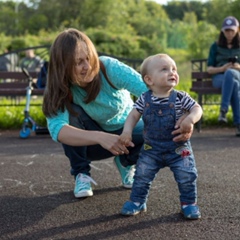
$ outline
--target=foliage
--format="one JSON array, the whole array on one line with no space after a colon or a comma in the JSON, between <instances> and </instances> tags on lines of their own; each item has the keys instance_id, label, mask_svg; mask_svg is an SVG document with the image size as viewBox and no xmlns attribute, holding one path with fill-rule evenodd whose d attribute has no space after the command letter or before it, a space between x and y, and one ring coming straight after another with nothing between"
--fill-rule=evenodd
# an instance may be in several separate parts
<instances>
[{"instance_id":1,"label":"foliage","mask_svg":"<svg viewBox=\"0 0 240 240\"><path fill-rule=\"evenodd\" d=\"M177 0L169 2L167 6L163 6L166 11L170 19L175 20L183 20L184 17L186 13L193 12L195 13L198 20L204 20L203 18L204 12L209 11L211 11L211 5L207 3L203 3L200 1L178 1Z\"/></svg>"},{"instance_id":2,"label":"foliage","mask_svg":"<svg viewBox=\"0 0 240 240\"><path fill-rule=\"evenodd\" d=\"M202 122L203 126L207 127L212 126L221 126L218 122L219 111L220 107L219 105L205 105L203 108L203 117ZM225 125L231 127L233 126L232 110L230 109L227 115L228 123Z\"/></svg>"},{"instance_id":3,"label":"foliage","mask_svg":"<svg viewBox=\"0 0 240 240\"><path fill-rule=\"evenodd\" d=\"M96 47L98 52L109 53L116 56L120 57L133 58L139 58L139 56L143 57L144 53L140 47L137 36L130 36L126 34L115 34L111 32L107 32L107 31L101 28L95 29L96 28L91 28L86 31L87 34L94 43Z\"/></svg>"},{"instance_id":4,"label":"foliage","mask_svg":"<svg viewBox=\"0 0 240 240\"><path fill-rule=\"evenodd\" d=\"M5 52L6 49L12 50L41 45L51 45L58 33L66 28L74 27L87 33L94 43L98 51L121 57L136 58L143 59L149 55L164 52L168 54L176 61L180 78L180 83L177 88L188 92L191 84L190 79L191 66L190 59L207 58L209 48L212 42L217 39L223 19L228 15L239 16L239 12L240 0L210 0L203 3L199 1L171 1L165 7L153 1L147 0L46 0L29 0L27 4L26 1L8 0L6 1L0 1L0 36L1 40L0 45L0 52ZM23 112L25 108L20 106L12 107L0 107L0 124L1 128L16 128L20 129L24 116ZM204 107L204 124L208 125L217 124L217 118L219 110L219 105L208 105ZM31 116L41 125L45 126L46 122L41 110L41 106L31 106ZM218 96L209 96L208 102L219 102ZM197 94L190 92L191 96L197 99ZM227 117L231 116L231 111ZM5 102L1 99L1 103Z\"/></svg>"},{"instance_id":5,"label":"foliage","mask_svg":"<svg viewBox=\"0 0 240 240\"><path fill-rule=\"evenodd\" d=\"M189 24L181 21L180 20L176 20L172 22L168 30L168 48L187 49L188 46L187 35L189 27Z\"/></svg>"},{"instance_id":6,"label":"foliage","mask_svg":"<svg viewBox=\"0 0 240 240\"><path fill-rule=\"evenodd\" d=\"M203 3L199 1L170 1L167 6L163 6L153 1L145 0L77 0L40 0L20 1L12 1L8 0L0 2L0 9L1 13L0 18L1 39L0 50L2 52L9 46L15 49L31 46L49 44L53 41L56 35L65 28L73 27L85 32L92 36L98 49L107 53L134 58L143 58L151 54L158 52L163 52L170 48L186 49L189 51L188 60L192 58L206 58L210 44L216 39L218 33L223 19L228 15L233 15L238 16L238 12L240 0L214 0Z\"/></svg>"},{"instance_id":7,"label":"foliage","mask_svg":"<svg viewBox=\"0 0 240 240\"><path fill-rule=\"evenodd\" d=\"M1 37L0 46L0 50L2 50L4 52L9 48L10 44L11 38L10 36L6 36L4 33L0 33L0 39Z\"/></svg>"},{"instance_id":8,"label":"foliage","mask_svg":"<svg viewBox=\"0 0 240 240\"><path fill-rule=\"evenodd\" d=\"M239 14L240 0L211 0L211 11L207 11L204 18L211 24L215 25L217 29L221 30L221 27L223 20L226 16L232 15L238 18L239 18Z\"/></svg>"},{"instance_id":9,"label":"foliage","mask_svg":"<svg viewBox=\"0 0 240 240\"><path fill-rule=\"evenodd\" d=\"M152 39L155 43L154 39L158 39L159 44L160 48L159 52L167 47L167 34L166 34L168 26L170 25L170 21L166 13L161 6L153 2L147 2L142 0L140 1L134 1L137 3L134 5L132 4L129 8L129 15L132 16L128 19L128 23L136 30L137 35L150 39Z\"/></svg>"},{"instance_id":10,"label":"foliage","mask_svg":"<svg viewBox=\"0 0 240 240\"><path fill-rule=\"evenodd\" d=\"M22 125L24 121L24 106L1 106L0 109L0 128L3 129L21 129ZM46 120L42 112L41 107L40 105L36 106L31 106L30 111L30 115L38 125L42 126L46 126ZM6 104L8 103L5 100Z\"/></svg>"},{"instance_id":11,"label":"foliage","mask_svg":"<svg viewBox=\"0 0 240 240\"><path fill-rule=\"evenodd\" d=\"M211 44L216 40L217 34L220 32L214 26L204 21L200 21L196 24L192 24L190 27L190 31L192 32L189 32L187 37L188 39L188 45L189 53L191 53L191 57L194 59L195 58L205 58L208 56L208 52Z\"/></svg>"}]
</instances>

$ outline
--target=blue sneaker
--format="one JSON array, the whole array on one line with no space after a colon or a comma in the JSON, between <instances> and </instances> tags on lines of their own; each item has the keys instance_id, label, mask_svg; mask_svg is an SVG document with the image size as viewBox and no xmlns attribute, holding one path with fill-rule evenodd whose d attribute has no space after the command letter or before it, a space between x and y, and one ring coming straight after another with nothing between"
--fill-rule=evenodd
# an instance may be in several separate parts
<instances>
[{"instance_id":1,"label":"blue sneaker","mask_svg":"<svg viewBox=\"0 0 240 240\"><path fill-rule=\"evenodd\" d=\"M119 155L114 158L114 161L117 167L121 177L122 181L123 187L128 188L132 188L133 183L134 179L135 167L135 165L133 165L125 167L121 164Z\"/></svg>"},{"instance_id":2,"label":"blue sneaker","mask_svg":"<svg viewBox=\"0 0 240 240\"><path fill-rule=\"evenodd\" d=\"M200 218L201 218L201 214L199 210L199 207L196 205L189 205L185 207L181 207L181 211L185 218L187 219L196 220Z\"/></svg>"},{"instance_id":3,"label":"blue sneaker","mask_svg":"<svg viewBox=\"0 0 240 240\"><path fill-rule=\"evenodd\" d=\"M131 216L139 214L141 212L146 212L147 210L146 203L141 204L138 206L133 203L134 202L128 201L126 202L125 202L121 210L121 214L127 216Z\"/></svg>"},{"instance_id":4,"label":"blue sneaker","mask_svg":"<svg viewBox=\"0 0 240 240\"><path fill-rule=\"evenodd\" d=\"M76 177L75 183L74 194L75 197L78 198L84 197L93 196L93 192L91 186L91 182L97 185L97 183L89 176L85 174L81 173L79 173Z\"/></svg>"}]
</instances>

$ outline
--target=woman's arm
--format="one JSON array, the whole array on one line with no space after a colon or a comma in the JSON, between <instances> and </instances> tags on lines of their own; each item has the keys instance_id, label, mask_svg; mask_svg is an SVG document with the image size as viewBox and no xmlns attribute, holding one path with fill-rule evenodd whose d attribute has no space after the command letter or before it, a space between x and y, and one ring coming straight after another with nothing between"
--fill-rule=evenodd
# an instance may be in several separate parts
<instances>
[{"instance_id":1,"label":"woman's arm","mask_svg":"<svg viewBox=\"0 0 240 240\"><path fill-rule=\"evenodd\" d=\"M67 110L63 112L59 111L57 115L47 119L48 127L50 134L53 140L69 145L74 146L87 146L91 145L100 144L104 148L111 152L111 153L115 155L119 154L123 152L127 155L129 153L126 147L121 144L118 135L97 131L92 131L79 129L69 125L69 114Z\"/></svg>"},{"instance_id":2,"label":"woman's arm","mask_svg":"<svg viewBox=\"0 0 240 240\"><path fill-rule=\"evenodd\" d=\"M225 72L227 69L232 67L232 63L227 63L221 66L217 66L216 58L218 53L217 52L217 44L215 41L211 46L209 50L209 53L207 61L207 72L210 74L216 74Z\"/></svg>"},{"instance_id":3,"label":"woman's arm","mask_svg":"<svg viewBox=\"0 0 240 240\"><path fill-rule=\"evenodd\" d=\"M114 85L116 87L119 89L125 89L135 96L138 97L144 92L148 90L147 86L146 85L143 81L141 76L136 70L120 61L116 59L104 56L101 56L100 58L104 65L106 70L107 75Z\"/></svg>"},{"instance_id":4,"label":"woman's arm","mask_svg":"<svg viewBox=\"0 0 240 240\"><path fill-rule=\"evenodd\" d=\"M227 69L232 67L232 63L226 63L226 64L220 67L216 67L210 66L207 67L207 71L209 74L213 74L222 73L226 71Z\"/></svg>"},{"instance_id":5,"label":"woman's arm","mask_svg":"<svg viewBox=\"0 0 240 240\"><path fill-rule=\"evenodd\" d=\"M123 153L128 154L129 152L125 146L120 142L120 138L118 135L112 134L107 133L99 131L92 131L79 129L69 125L64 125L66 126L63 126L58 135L58 141L65 144L73 146L86 146L99 144L104 148L109 151L114 155L123 154Z\"/></svg>"}]
</instances>

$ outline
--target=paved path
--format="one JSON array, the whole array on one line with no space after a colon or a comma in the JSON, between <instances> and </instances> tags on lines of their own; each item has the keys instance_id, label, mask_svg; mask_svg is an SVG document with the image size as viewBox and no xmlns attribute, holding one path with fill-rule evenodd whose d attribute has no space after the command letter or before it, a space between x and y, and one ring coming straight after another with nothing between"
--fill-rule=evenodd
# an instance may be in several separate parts
<instances>
[{"instance_id":1,"label":"paved path","mask_svg":"<svg viewBox=\"0 0 240 240\"><path fill-rule=\"evenodd\" d=\"M161 171L154 182L150 194L147 212L133 217L123 217L119 213L123 203L128 199L130 191L122 188L120 184L120 178L111 158L92 163L92 176L98 184L94 189L94 196L79 200L74 198L72 191L74 184L73 179L69 173L69 161L64 155L60 144L53 142L48 135L34 135L24 140L18 138L18 131L0 131L0 239L29 240L69 239L74 240L127 239L178 240L194 240L205 239L240 240L240 138L234 137L234 129L216 129L208 130L204 129L201 133L194 132L192 139L192 144L196 158L199 174L198 184L199 204L202 214L202 220L190 221L185 220L179 212L178 190L171 172L167 168Z\"/></svg>"}]
</instances>

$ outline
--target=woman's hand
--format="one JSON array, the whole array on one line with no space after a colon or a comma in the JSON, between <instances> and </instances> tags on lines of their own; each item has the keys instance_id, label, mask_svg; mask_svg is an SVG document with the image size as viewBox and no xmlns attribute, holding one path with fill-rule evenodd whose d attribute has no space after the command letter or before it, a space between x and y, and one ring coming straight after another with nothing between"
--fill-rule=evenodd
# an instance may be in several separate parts
<instances>
[{"instance_id":1,"label":"woman's hand","mask_svg":"<svg viewBox=\"0 0 240 240\"><path fill-rule=\"evenodd\" d=\"M227 69L232 68L232 63L230 62L225 64L222 66L222 72L225 72Z\"/></svg>"},{"instance_id":2,"label":"woman's hand","mask_svg":"<svg viewBox=\"0 0 240 240\"><path fill-rule=\"evenodd\" d=\"M101 146L109 151L114 155L130 154L127 148L123 142L121 141L120 136L112 134L102 132L101 141L100 139L100 144ZM134 146L134 144L130 141L128 141L128 146Z\"/></svg>"},{"instance_id":3,"label":"woman's hand","mask_svg":"<svg viewBox=\"0 0 240 240\"><path fill-rule=\"evenodd\" d=\"M232 67L232 68L240 71L240 64L238 63L234 63Z\"/></svg>"},{"instance_id":4,"label":"woman's hand","mask_svg":"<svg viewBox=\"0 0 240 240\"><path fill-rule=\"evenodd\" d=\"M99 144L100 145L104 148L109 151L114 155L127 154L129 154L129 152L125 145L120 141L120 136L115 134L112 134L100 131L92 131L79 129L72 126L66 125L60 130L58 137L58 141L65 144L72 146L87 146ZM129 146L134 146L134 144L129 142Z\"/></svg>"},{"instance_id":5,"label":"woman's hand","mask_svg":"<svg viewBox=\"0 0 240 240\"><path fill-rule=\"evenodd\" d=\"M187 127L184 127L187 125L181 125L181 124L185 118L190 114L188 112L184 114L177 122L175 126L176 131L175 129L172 133L172 135L178 135L172 139L174 140L172 141L176 142L180 141L184 141L188 140L192 136L193 130L193 124L191 128Z\"/></svg>"},{"instance_id":6,"label":"woman's hand","mask_svg":"<svg viewBox=\"0 0 240 240\"><path fill-rule=\"evenodd\" d=\"M227 63L219 67L215 67L211 66L207 67L207 71L209 74L213 74L222 73L226 71L227 69L232 68L232 63L228 62L230 63Z\"/></svg>"}]
</instances>

